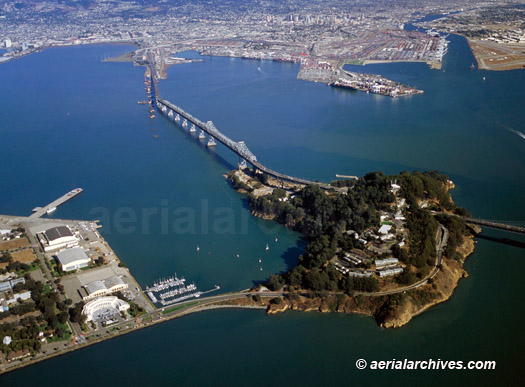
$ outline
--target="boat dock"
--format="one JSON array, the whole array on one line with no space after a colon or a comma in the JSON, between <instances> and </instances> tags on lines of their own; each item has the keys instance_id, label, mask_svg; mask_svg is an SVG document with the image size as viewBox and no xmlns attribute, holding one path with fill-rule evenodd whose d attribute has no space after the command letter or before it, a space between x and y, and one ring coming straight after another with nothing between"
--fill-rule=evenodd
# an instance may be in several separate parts
<instances>
[{"instance_id":1,"label":"boat dock","mask_svg":"<svg viewBox=\"0 0 525 387\"><path fill-rule=\"evenodd\" d=\"M76 188L47 205L43 207L38 207L33 209L33 214L30 215L29 218L39 218L48 213L53 211L60 205L71 199L82 192L83 192L83 188Z\"/></svg>"},{"instance_id":2,"label":"boat dock","mask_svg":"<svg viewBox=\"0 0 525 387\"><path fill-rule=\"evenodd\" d=\"M146 286L146 293L154 304L159 303L163 306L166 306L193 298L198 298L202 295L218 290L220 287L216 285L213 289L203 292L198 290L195 284L185 284L186 280L184 277L178 278L176 274L175 275L167 278L155 281L152 287Z\"/></svg>"}]
</instances>

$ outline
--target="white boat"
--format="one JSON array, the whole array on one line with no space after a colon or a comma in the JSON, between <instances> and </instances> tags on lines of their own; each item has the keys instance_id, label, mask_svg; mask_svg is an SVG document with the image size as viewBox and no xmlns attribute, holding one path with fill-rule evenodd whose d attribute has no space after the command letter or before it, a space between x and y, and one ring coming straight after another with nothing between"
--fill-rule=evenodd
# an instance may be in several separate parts
<instances>
[{"instance_id":1,"label":"white boat","mask_svg":"<svg viewBox=\"0 0 525 387\"><path fill-rule=\"evenodd\" d=\"M259 259L258 262L261 263L261 259Z\"/></svg>"},{"instance_id":2,"label":"white boat","mask_svg":"<svg viewBox=\"0 0 525 387\"><path fill-rule=\"evenodd\" d=\"M269 250L269 246L267 242L265 249L265 250Z\"/></svg>"},{"instance_id":3,"label":"white boat","mask_svg":"<svg viewBox=\"0 0 525 387\"><path fill-rule=\"evenodd\" d=\"M278 238L275 238L275 242L279 241L278 240Z\"/></svg>"},{"instance_id":4,"label":"white boat","mask_svg":"<svg viewBox=\"0 0 525 387\"><path fill-rule=\"evenodd\" d=\"M56 207L51 207L47 209L46 213L49 214L53 212L58 208Z\"/></svg>"},{"instance_id":5,"label":"white boat","mask_svg":"<svg viewBox=\"0 0 525 387\"><path fill-rule=\"evenodd\" d=\"M200 248L198 245L196 248L196 251L199 251L200 249Z\"/></svg>"}]
</instances>

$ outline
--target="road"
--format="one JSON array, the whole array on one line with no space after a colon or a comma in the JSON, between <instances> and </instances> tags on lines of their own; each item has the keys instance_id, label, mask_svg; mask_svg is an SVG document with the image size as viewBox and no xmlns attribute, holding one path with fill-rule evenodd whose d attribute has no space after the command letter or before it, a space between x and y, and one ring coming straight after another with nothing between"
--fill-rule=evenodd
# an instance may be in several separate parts
<instances>
[{"instance_id":1,"label":"road","mask_svg":"<svg viewBox=\"0 0 525 387\"><path fill-rule=\"evenodd\" d=\"M146 313L135 319L123 321L108 327L102 327L89 333L90 340L86 341L87 334L82 333L78 324L72 324L76 338L76 344L65 342L49 343L45 345L45 351L36 355L32 362L42 360L46 358L62 354L83 346L93 344L123 334L132 332L139 329L189 314L207 310L215 304L222 302L251 297L257 294L265 298L272 298L285 296L288 292L284 291L252 292L243 291L200 298L196 298L160 308L152 312ZM411 285L388 291L369 293L356 292L356 295L375 297L401 293L418 288L426 283L439 272L443 254L448 240L448 230L440 224L436 236L436 248L437 254L435 264L430 273L423 279ZM22 362L0 367L0 372L28 364L31 362ZM44 261L42 265L46 277L51 276ZM50 280L52 288L56 289L56 285ZM307 295L307 291L295 294ZM166 311L177 307L177 309L167 313ZM42 254L38 254L40 259L44 259ZM334 292L331 294L341 294L341 292Z\"/></svg>"},{"instance_id":2,"label":"road","mask_svg":"<svg viewBox=\"0 0 525 387\"><path fill-rule=\"evenodd\" d=\"M197 299L192 299L172 305L163 307L141 316L142 321L151 317L152 323L166 318L171 319L186 314L199 311L202 307L207 306L221 302L234 300L249 297L258 294L262 297L281 297L288 293L287 291L265 292L260 292L256 293L243 291L218 295ZM436 260L434 266L431 271L426 277L415 283L407 286L387 291L382 291L370 293L360 292L354 294L372 297L383 296L402 293L415 289L425 284L439 272L442 261L443 254L447 244L449 232L443 225L440 224L436 233ZM129 324L129 320L112 326L111 329L116 328L122 328ZM167 316L162 313L175 307L181 307L174 311ZM100 328L99 331L109 330L107 328ZM334 292L334 294L342 294L339 292ZM306 292L298 294L308 294ZM197 302L197 305L191 305ZM190 305L185 308L184 305Z\"/></svg>"},{"instance_id":3,"label":"road","mask_svg":"<svg viewBox=\"0 0 525 387\"><path fill-rule=\"evenodd\" d=\"M439 272L442 262L442 258L448 239L448 230L443 225L439 224L438 230L436 234L436 260L434 266L431 271L426 277L415 283L411 285L400 288L395 289L388 291L377 292L371 293L361 293L363 292L355 293L365 296L382 296L403 293L407 291L415 289L427 283L429 279L433 278Z\"/></svg>"}]
</instances>

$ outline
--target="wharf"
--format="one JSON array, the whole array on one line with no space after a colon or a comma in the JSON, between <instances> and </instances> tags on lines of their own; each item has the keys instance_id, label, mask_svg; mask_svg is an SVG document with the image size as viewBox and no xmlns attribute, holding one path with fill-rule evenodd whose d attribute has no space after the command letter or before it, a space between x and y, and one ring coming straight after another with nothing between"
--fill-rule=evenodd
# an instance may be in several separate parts
<instances>
[{"instance_id":1,"label":"wharf","mask_svg":"<svg viewBox=\"0 0 525 387\"><path fill-rule=\"evenodd\" d=\"M71 199L82 192L83 192L83 188L76 188L47 205L41 208L35 208L33 214L30 215L29 218L39 218L48 213L48 210L55 208L62 204Z\"/></svg>"}]
</instances>

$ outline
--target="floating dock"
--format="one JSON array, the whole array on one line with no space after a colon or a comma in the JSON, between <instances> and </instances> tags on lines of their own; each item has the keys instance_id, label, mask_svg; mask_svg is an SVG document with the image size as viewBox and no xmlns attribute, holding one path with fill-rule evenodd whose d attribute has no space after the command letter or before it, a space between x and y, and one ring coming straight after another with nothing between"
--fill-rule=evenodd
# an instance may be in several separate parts
<instances>
[{"instance_id":1,"label":"floating dock","mask_svg":"<svg viewBox=\"0 0 525 387\"><path fill-rule=\"evenodd\" d=\"M37 207L33 209L33 214L30 215L29 218L39 218L46 214L51 212L55 209L60 205L71 199L82 192L83 192L83 188L76 188L49 204L43 207Z\"/></svg>"}]
</instances>

